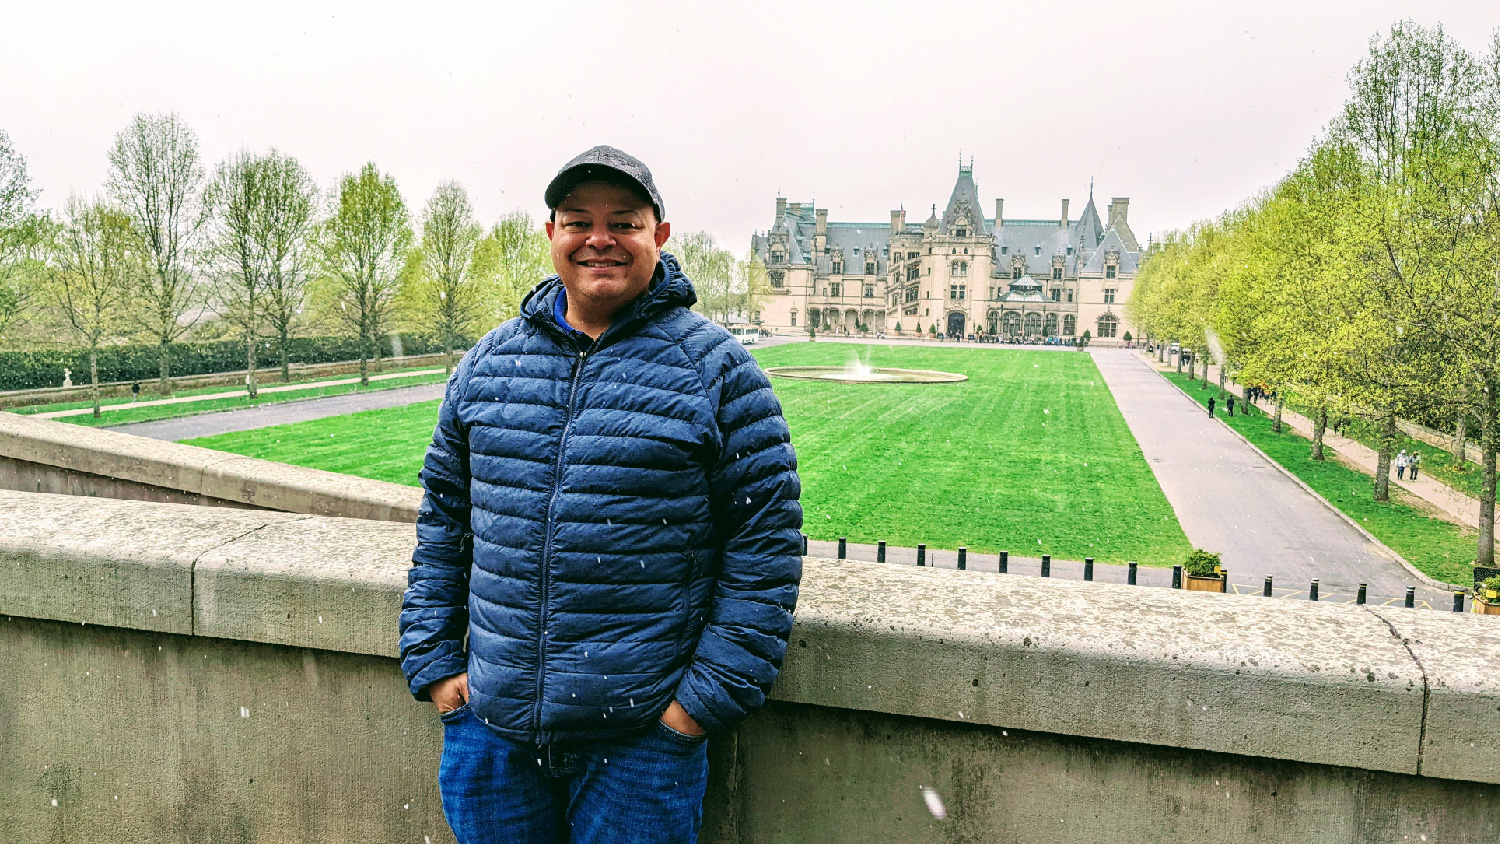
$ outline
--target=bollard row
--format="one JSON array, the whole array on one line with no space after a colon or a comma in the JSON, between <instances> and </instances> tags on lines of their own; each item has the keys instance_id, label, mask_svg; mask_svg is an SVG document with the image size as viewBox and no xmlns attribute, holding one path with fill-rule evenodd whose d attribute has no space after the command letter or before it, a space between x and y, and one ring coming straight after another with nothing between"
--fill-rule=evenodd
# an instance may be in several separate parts
<instances>
[{"instance_id":1,"label":"bollard row","mask_svg":"<svg viewBox=\"0 0 1501 845\"><path fill-rule=\"evenodd\" d=\"M958 546L955 566L959 570L968 570L968 550L966 546ZM916 548L916 565L922 567L929 566L927 545L919 543ZM1126 583L1130 585L1138 585L1138 561L1128 561ZM1183 589L1183 565L1173 565L1171 587L1175 589ZM1466 593L1462 589L1453 592L1453 612L1464 612ZM1003 550L998 553L997 572L1006 575L1009 570L1009 551ZM1083 581L1094 581L1094 558L1086 557L1083 562ZM1043 554L1040 558L1040 576L1046 578L1051 577L1051 555ZM1274 580L1272 575L1265 575L1261 596L1269 598L1274 597ZM1311 579L1307 600L1318 603L1320 592L1319 578ZM837 537L837 559L846 560L848 553L847 537ZM1408 585L1402 605L1407 608L1415 608L1416 588ZM887 540L877 542L876 563L887 563ZM1367 603L1367 583L1359 583L1354 603L1361 606ZM1228 571L1220 569L1220 592L1228 592ZM809 535L801 534L802 555L807 556Z\"/></svg>"}]
</instances>

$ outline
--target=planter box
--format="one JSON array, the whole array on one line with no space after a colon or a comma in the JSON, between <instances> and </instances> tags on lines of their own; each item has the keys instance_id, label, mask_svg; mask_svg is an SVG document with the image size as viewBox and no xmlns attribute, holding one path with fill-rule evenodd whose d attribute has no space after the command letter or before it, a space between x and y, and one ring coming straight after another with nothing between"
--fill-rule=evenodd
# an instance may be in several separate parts
<instances>
[{"instance_id":1,"label":"planter box","mask_svg":"<svg viewBox=\"0 0 1501 845\"><path fill-rule=\"evenodd\" d=\"M1184 589L1191 591L1226 592L1225 575L1199 576L1185 573Z\"/></svg>"},{"instance_id":2,"label":"planter box","mask_svg":"<svg viewBox=\"0 0 1501 845\"><path fill-rule=\"evenodd\" d=\"M1476 598L1473 603L1473 612L1487 615L1501 615L1501 602L1495 599L1488 600L1481 598Z\"/></svg>"}]
</instances>

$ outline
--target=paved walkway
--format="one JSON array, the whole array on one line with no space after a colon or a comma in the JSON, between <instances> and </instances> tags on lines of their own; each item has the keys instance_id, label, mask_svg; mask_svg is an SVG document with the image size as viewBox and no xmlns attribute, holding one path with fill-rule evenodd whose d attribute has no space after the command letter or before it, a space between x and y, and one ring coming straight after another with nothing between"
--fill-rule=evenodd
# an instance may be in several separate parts
<instances>
[{"instance_id":1,"label":"paved walkway","mask_svg":"<svg viewBox=\"0 0 1501 845\"><path fill-rule=\"evenodd\" d=\"M1128 350L1097 349L1090 352L1191 543L1219 554L1239 592L1259 592L1264 576L1272 575L1275 587L1306 590L1312 578L1320 579L1320 594L1352 594L1360 582L1368 585L1368 596L1401 597L1409 585L1418 587L1418 596L1444 608L1453 597L1425 586L1399 563L1312 496L1160 376L1143 358Z\"/></svg>"},{"instance_id":2,"label":"paved walkway","mask_svg":"<svg viewBox=\"0 0 1501 845\"><path fill-rule=\"evenodd\" d=\"M1474 530L1479 522L1479 500L1443 483L1427 473L1420 471L1417 481L1405 478L1397 479L1394 468L1389 471L1390 482L1432 505L1439 517ZM1355 470L1374 477L1378 452L1363 444L1327 428L1324 439L1326 452L1332 452L1341 463ZM1312 440L1315 424L1304 416L1284 407L1282 420L1295 431ZM1149 365L1159 370L1170 371L1176 369L1142 353ZM1233 389L1238 397L1245 396L1245 387L1227 378L1226 391ZM1219 366L1210 365L1209 380L1212 387L1218 388ZM1273 413L1271 403L1263 401L1257 407L1268 413ZM1501 526L1501 510L1497 511L1497 523Z\"/></svg>"},{"instance_id":3,"label":"paved walkway","mask_svg":"<svg viewBox=\"0 0 1501 845\"><path fill-rule=\"evenodd\" d=\"M441 398L447 383L430 384L376 391L269 404L241 409L207 413L191 416L106 427L110 430L162 440L175 441L335 416L362 411L401 406Z\"/></svg>"},{"instance_id":4,"label":"paved walkway","mask_svg":"<svg viewBox=\"0 0 1501 845\"><path fill-rule=\"evenodd\" d=\"M139 402L106 405L106 410L182 404L222 399L243 397L247 394L244 387L229 391L177 397ZM340 385L356 384L360 381L359 376L354 377L276 386L258 386L258 393L273 393L302 391ZM445 371L441 368L373 375L368 377L369 382L437 374ZM80 408L34 414L36 418L51 419L92 414L92 408Z\"/></svg>"}]
</instances>

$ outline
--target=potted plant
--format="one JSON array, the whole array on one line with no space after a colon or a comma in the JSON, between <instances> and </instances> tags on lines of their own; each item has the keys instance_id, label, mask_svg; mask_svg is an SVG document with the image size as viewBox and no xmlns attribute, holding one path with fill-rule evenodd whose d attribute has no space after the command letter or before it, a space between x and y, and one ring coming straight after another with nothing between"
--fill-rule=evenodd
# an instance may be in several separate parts
<instances>
[{"instance_id":1,"label":"potted plant","mask_svg":"<svg viewBox=\"0 0 1501 845\"><path fill-rule=\"evenodd\" d=\"M1185 583L1183 588L1193 591L1225 592L1225 578L1220 566L1221 559L1219 553L1212 553L1196 548L1184 560Z\"/></svg>"},{"instance_id":2,"label":"potted plant","mask_svg":"<svg viewBox=\"0 0 1501 845\"><path fill-rule=\"evenodd\" d=\"M1498 592L1501 592L1501 578L1493 574L1482 582L1481 589L1474 599L1474 608L1475 612L1487 615L1501 615L1501 598L1498 598Z\"/></svg>"}]
</instances>

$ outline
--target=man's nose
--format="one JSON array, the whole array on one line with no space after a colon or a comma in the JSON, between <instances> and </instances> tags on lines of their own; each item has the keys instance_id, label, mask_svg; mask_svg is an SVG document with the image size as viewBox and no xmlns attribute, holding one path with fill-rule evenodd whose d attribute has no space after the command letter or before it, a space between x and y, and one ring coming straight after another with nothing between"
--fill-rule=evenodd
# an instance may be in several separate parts
<instances>
[{"instance_id":1,"label":"man's nose","mask_svg":"<svg viewBox=\"0 0 1501 845\"><path fill-rule=\"evenodd\" d=\"M590 230L586 239L586 245L595 249L607 249L615 244L615 239L607 226L593 226Z\"/></svg>"}]
</instances>

